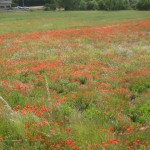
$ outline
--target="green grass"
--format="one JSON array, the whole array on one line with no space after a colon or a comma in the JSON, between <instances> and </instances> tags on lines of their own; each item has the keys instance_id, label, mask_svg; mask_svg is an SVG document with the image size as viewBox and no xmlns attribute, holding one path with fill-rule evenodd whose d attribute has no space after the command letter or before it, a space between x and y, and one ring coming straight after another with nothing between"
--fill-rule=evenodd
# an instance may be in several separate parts
<instances>
[{"instance_id":1,"label":"green grass","mask_svg":"<svg viewBox=\"0 0 150 150\"><path fill-rule=\"evenodd\" d=\"M53 12L46 12L42 11L26 12L22 11L14 12L6 12L8 13L2 12L0 14L0 33L17 32L24 32L39 31L43 31L57 29L75 28L88 27L100 25L108 25L126 22L145 19L150 19L149 11L135 11L132 10L128 11L78 11L71 11L67 12L63 11Z\"/></svg>"}]
</instances>

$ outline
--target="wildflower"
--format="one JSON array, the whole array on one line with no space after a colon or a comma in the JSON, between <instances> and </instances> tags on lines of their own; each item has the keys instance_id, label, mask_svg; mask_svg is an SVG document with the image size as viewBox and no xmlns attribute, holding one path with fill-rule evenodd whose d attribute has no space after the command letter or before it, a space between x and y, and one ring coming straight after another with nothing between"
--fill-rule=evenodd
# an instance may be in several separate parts
<instances>
[{"instance_id":1,"label":"wildflower","mask_svg":"<svg viewBox=\"0 0 150 150\"><path fill-rule=\"evenodd\" d=\"M133 126L129 126L126 131L128 132L132 131L135 127Z\"/></svg>"},{"instance_id":2,"label":"wildflower","mask_svg":"<svg viewBox=\"0 0 150 150\"><path fill-rule=\"evenodd\" d=\"M68 134L72 133L71 132L71 129L70 128L66 128L67 135Z\"/></svg>"},{"instance_id":3,"label":"wildflower","mask_svg":"<svg viewBox=\"0 0 150 150\"><path fill-rule=\"evenodd\" d=\"M67 146L72 147L73 141L73 140L74 139L70 138L68 139L67 139L65 143L67 144L65 145L69 145Z\"/></svg>"},{"instance_id":4,"label":"wildflower","mask_svg":"<svg viewBox=\"0 0 150 150\"><path fill-rule=\"evenodd\" d=\"M127 150L131 150L131 147L129 146L128 145Z\"/></svg>"},{"instance_id":5,"label":"wildflower","mask_svg":"<svg viewBox=\"0 0 150 150\"><path fill-rule=\"evenodd\" d=\"M24 146L22 146L21 150L26 150Z\"/></svg>"},{"instance_id":6,"label":"wildflower","mask_svg":"<svg viewBox=\"0 0 150 150\"><path fill-rule=\"evenodd\" d=\"M0 141L3 141L3 137L1 135L0 137Z\"/></svg>"},{"instance_id":7,"label":"wildflower","mask_svg":"<svg viewBox=\"0 0 150 150\"><path fill-rule=\"evenodd\" d=\"M56 148L60 148L60 144L56 144L55 148L56 146Z\"/></svg>"},{"instance_id":8,"label":"wildflower","mask_svg":"<svg viewBox=\"0 0 150 150\"><path fill-rule=\"evenodd\" d=\"M71 148L74 150L79 150L78 146L72 146Z\"/></svg>"},{"instance_id":9,"label":"wildflower","mask_svg":"<svg viewBox=\"0 0 150 150\"><path fill-rule=\"evenodd\" d=\"M133 143L134 146L138 146L140 144L140 140L138 140L134 142Z\"/></svg>"},{"instance_id":10,"label":"wildflower","mask_svg":"<svg viewBox=\"0 0 150 150\"><path fill-rule=\"evenodd\" d=\"M104 142L102 142L102 146L105 148L108 147L108 144Z\"/></svg>"},{"instance_id":11,"label":"wildflower","mask_svg":"<svg viewBox=\"0 0 150 150\"><path fill-rule=\"evenodd\" d=\"M106 141L108 142L106 143L111 143L115 145L116 145L120 142L119 141L115 139L111 139Z\"/></svg>"}]
</instances>

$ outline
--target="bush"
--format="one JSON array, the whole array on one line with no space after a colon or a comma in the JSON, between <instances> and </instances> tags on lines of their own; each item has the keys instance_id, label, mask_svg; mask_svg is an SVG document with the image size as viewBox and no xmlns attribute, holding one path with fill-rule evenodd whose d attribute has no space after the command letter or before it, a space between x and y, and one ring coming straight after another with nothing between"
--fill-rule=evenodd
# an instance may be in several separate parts
<instances>
[{"instance_id":1,"label":"bush","mask_svg":"<svg viewBox=\"0 0 150 150\"><path fill-rule=\"evenodd\" d=\"M99 10L106 10L105 2L102 0L100 0L98 3Z\"/></svg>"},{"instance_id":2,"label":"bush","mask_svg":"<svg viewBox=\"0 0 150 150\"><path fill-rule=\"evenodd\" d=\"M12 2L11 7L17 7L19 5L17 3L13 3Z\"/></svg>"},{"instance_id":3,"label":"bush","mask_svg":"<svg viewBox=\"0 0 150 150\"><path fill-rule=\"evenodd\" d=\"M97 1L93 0L91 2L90 0L87 4L87 9L90 10L97 10L98 9L98 5Z\"/></svg>"},{"instance_id":4,"label":"bush","mask_svg":"<svg viewBox=\"0 0 150 150\"><path fill-rule=\"evenodd\" d=\"M87 3L83 0L81 0L79 4L79 9L82 10L86 10L87 8Z\"/></svg>"},{"instance_id":5,"label":"bush","mask_svg":"<svg viewBox=\"0 0 150 150\"><path fill-rule=\"evenodd\" d=\"M137 2L136 8L139 10L150 10L150 0L139 0L141 1Z\"/></svg>"},{"instance_id":6,"label":"bush","mask_svg":"<svg viewBox=\"0 0 150 150\"><path fill-rule=\"evenodd\" d=\"M61 81L53 83L50 84L49 88L54 90L57 91L58 94L64 93L68 93L68 92L77 90L77 89L79 85L79 83L77 82L71 82L67 81L63 80L65 81Z\"/></svg>"},{"instance_id":7,"label":"bush","mask_svg":"<svg viewBox=\"0 0 150 150\"><path fill-rule=\"evenodd\" d=\"M129 4L127 0L111 0L113 1L105 0L99 0L98 2L98 6L100 10L122 10L129 9Z\"/></svg>"},{"instance_id":8,"label":"bush","mask_svg":"<svg viewBox=\"0 0 150 150\"><path fill-rule=\"evenodd\" d=\"M56 5L55 4L51 4L49 5L50 9L51 10L56 10Z\"/></svg>"},{"instance_id":9,"label":"bush","mask_svg":"<svg viewBox=\"0 0 150 150\"><path fill-rule=\"evenodd\" d=\"M44 10L47 11L50 9L49 6L51 4L47 3L44 5Z\"/></svg>"},{"instance_id":10,"label":"bush","mask_svg":"<svg viewBox=\"0 0 150 150\"><path fill-rule=\"evenodd\" d=\"M130 3L130 9L136 9L137 2L135 1L131 2Z\"/></svg>"},{"instance_id":11,"label":"bush","mask_svg":"<svg viewBox=\"0 0 150 150\"><path fill-rule=\"evenodd\" d=\"M45 11L56 10L56 5L55 4L51 4L47 3L44 5L44 9Z\"/></svg>"}]
</instances>

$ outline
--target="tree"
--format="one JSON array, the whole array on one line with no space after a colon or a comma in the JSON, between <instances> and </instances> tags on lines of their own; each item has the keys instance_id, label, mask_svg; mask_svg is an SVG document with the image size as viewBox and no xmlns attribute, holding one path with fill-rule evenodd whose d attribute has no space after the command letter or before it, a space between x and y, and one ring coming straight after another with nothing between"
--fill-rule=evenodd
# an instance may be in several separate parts
<instances>
[{"instance_id":1,"label":"tree","mask_svg":"<svg viewBox=\"0 0 150 150\"><path fill-rule=\"evenodd\" d=\"M83 0L81 0L79 4L79 9L82 10L86 10L87 8L87 3Z\"/></svg>"},{"instance_id":2,"label":"tree","mask_svg":"<svg viewBox=\"0 0 150 150\"><path fill-rule=\"evenodd\" d=\"M47 9L55 9L55 5L58 8L63 8L66 10L79 10L77 9L86 10L97 10L95 9L104 10L118 10L133 9L146 10L150 10L150 0L12 0L13 6L19 5L21 6L25 5L26 6L38 6L48 4L51 6L45 5L49 7L44 7Z\"/></svg>"},{"instance_id":3,"label":"tree","mask_svg":"<svg viewBox=\"0 0 150 150\"><path fill-rule=\"evenodd\" d=\"M55 0L56 6L60 8L64 8L66 10L70 10L77 9L77 3L79 7L79 2L81 1L77 0Z\"/></svg>"},{"instance_id":4,"label":"tree","mask_svg":"<svg viewBox=\"0 0 150 150\"><path fill-rule=\"evenodd\" d=\"M44 6L44 10L47 11L49 11L56 10L56 6L57 5L53 4L46 3Z\"/></svg>"},{"instance_id":5,"label":"tree","mask_svg":"<svg viewBox=\"0 0 150 150\"><path fill-rule=\"evenodd\" d=\"M150 0L139 0L137 3L136 8L140 10L150 10Z\"/></svg>"},{"instance_id":6,"label":"tree","mask_svg":"<svg viewBox=\"0 0 150 150\"><path fill-rule=\"evenodd\" d=\"M47 3L51 4L54 3L54 0L13 0L12 2L21 6L25 5L26 6L36 6L45 5Z\"/></svg>"},{"instance_id":7,"label":"tree","mask_svg":"<svg viewBox=\"0 0 150 150\"><path fill-rule=\"evenodd\" d=\"M90 10L94 10L98 9L98 2L95 0L91 0L87 1L87 9Z\"/></svg>"},{"instance_id":8,"label":"tree","mask_svg":"<svg viewBox=\"0 0 150 150\"><path fill-rule=\"evenodd\" d=\"M106 10L106 8L105 1L103 0L99 0L98 3L99 10Z\"/></svg>"},{"instance_id":9,"label":"tree","mask_svg":"<svg viewBox=\"0 0 150 150\"><path fill-rule=\"evenodd\" d=\"M129 7L129 1L127 0L99 0L98 5L99 5L99 9L102 10L122 10L130 8Z\"/></svg>"}]
</instances>

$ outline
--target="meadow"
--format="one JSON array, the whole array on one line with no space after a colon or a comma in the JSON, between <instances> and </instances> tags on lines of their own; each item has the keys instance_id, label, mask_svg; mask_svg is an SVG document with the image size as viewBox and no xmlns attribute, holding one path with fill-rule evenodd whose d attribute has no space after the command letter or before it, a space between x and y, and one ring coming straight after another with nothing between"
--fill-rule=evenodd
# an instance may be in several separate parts
<instances>
[{"instance_id":1,"label":"meadow","mask_svg":"<svg viewBox=\"0 0 150 150\"><path fill-rule=\"evenodd\" d=\"M150 150L150 47L150 18L149 11L114 11L110 12L100 11L63 11L53 12L35 11L31 12L18 11L14 12L0 12L0 150Z\"/></svg>"}]
</instances>

